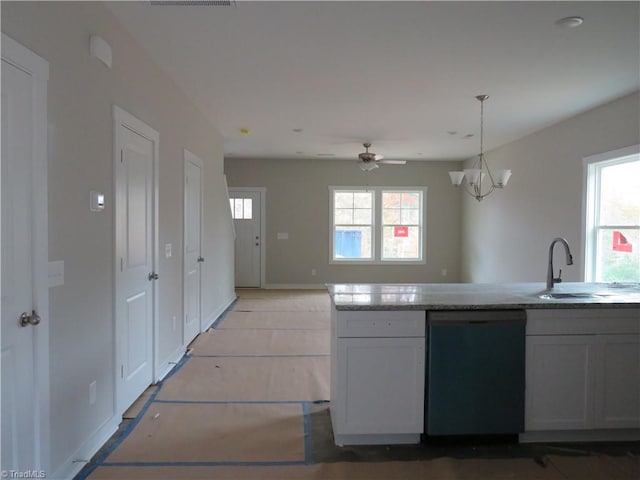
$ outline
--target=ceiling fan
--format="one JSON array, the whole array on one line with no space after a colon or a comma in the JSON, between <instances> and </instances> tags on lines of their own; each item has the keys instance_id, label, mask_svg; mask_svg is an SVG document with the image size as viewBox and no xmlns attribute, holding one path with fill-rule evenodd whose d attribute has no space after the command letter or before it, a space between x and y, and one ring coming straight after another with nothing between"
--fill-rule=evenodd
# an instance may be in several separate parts
<instances>
[{"instance_id":1,"label":"ceiling fan","mask_svg":"<svg viewBox=\"0 0 640 480\"><path fill-rule=\"evenodd\" d=\"M407 162L404 160L384 160L383 156L369 151L371 144L370 142L362 143L366 151L359 154L359 165L362 171L369 171L378 168L379 164L384 164L401 165Z\"/></svg>"}]
</instances>

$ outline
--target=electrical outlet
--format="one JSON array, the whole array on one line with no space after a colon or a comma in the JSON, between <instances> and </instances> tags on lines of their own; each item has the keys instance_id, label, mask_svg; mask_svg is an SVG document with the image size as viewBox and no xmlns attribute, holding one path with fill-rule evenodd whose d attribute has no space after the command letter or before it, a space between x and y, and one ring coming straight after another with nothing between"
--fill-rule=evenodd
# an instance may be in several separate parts
<instances>
[{"instance_id":1,"label":"electrical outlet","mask_svg":"<svg viewBox=\"0 0 640 480\"><path fill-rule=\"evenodd\" d=\"M446 277L448 273L447 269L445 268L444 267L441 271L441 275L444 277Z\"/></svg>"},{"instance_id":2,"label":"electrical outlet","mask_svg":"<svg viewBox=\"0 0 640 480\"><path fill-rule=\"evenodd\" d=\"M173 316L172 321L172 329L175 331L177 327L177 320L176 316Z\"/></svg>"},{"instance_id":3,"label":"electrical outlet","mask_svg":"<svg viewBox=\"0 0 640 480\"><path fill-rule=\"evenodd\" d=\"M89 404L92 405L96 403L97 387L97 381L94 380L94 381L89 384Z\"/></svg>"},{"instance_id":4,"label":"electrical outlet","mask_svg":"<svg viewBox=\"0 0 640 480\"><path fill-rule=\"evenodd\" d=\"M312 276L316 276L317 272L318 271L314 268L312 269L311 270L311 274Z\"/></svg>"}]
</instances>

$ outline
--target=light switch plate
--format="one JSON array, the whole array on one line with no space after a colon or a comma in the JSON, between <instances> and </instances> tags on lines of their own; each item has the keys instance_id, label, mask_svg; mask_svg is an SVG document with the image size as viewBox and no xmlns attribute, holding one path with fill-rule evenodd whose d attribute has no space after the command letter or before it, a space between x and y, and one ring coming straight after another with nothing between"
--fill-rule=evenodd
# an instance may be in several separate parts
<instances>
[{"instance_id":1,"label":"light switch plate","mask_svg":"<svg viewBox=\"0 0 640 480\"><path fill-rule=\"evenodd\" d=\"M166 245L165 243L165 257L167 258L171 258L172 254L172 245L171 243L167 243Z\"/></svg>"},{"instance_id":2,"label":"light switch plate","mask_svg":"<svg viewBox=\"0 0 640 480\"><path fill-rule=\"evenodd\" d=\"M277 239L280 240L288 240L289 237L288 232L278 232L277 235Z\"/></svg>"},{"instance_id":3,"label":"light switch plate","mask_svg":"<svg viewBox=\"0 0 640 480\"><path fill-rule=\"evenodd\" d=\"M90 191L90 210L95 212L99 212L105 209L105 196L103 193L96 191Z\"/></svg>"}]
</instances>

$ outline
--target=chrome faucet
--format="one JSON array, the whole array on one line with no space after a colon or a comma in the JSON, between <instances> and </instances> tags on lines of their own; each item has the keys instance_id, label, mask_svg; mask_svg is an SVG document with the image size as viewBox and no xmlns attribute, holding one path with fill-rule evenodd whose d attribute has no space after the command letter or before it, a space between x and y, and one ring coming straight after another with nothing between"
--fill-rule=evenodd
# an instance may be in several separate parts
<instances>
[{"instance_id":1,"label":"chrome faucet","mask_svg":"<svg viewBox=\"0 0 640 480\"><path fill-rule=\"evenodd\" d=\"M554 279L553 266L553 257L554 247L557 242L561 242L564 246L566 257L566 265L572 265L573 261L572 256L568 242L564 238L558 237L551 242L549 249L548 268L547 274L546 285L547 291L553 288L554 284L562 282L561 275L562 271L560 268L558 277Z\"/></svg>"}]
</instances>

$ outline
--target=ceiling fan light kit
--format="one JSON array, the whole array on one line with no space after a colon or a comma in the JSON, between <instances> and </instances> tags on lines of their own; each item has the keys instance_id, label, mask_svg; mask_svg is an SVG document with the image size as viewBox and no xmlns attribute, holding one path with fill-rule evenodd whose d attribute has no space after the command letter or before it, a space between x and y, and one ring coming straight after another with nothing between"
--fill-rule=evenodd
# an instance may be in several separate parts
<instances>
[{"instance_id":1,"label":"ceiling fan light kit","mask_svg":"<svg viewBox=\"0 0 640 480\"><path fill-rule=\"evenodd\" d=\"M362 171L370 171L379 167L379 164L402 165L406 164L406 160L384 160L383 156L369 151L371 144L370 142L366 142L362 144L365 148L365 152L363 152L358 155L359 161L359 166Z\"/></svg>"},{"instance_id":2,"label":"ceiling fan light kit","mask_svg":"<svg viewBox=\"0 0 640 480\"><path fill-rule=\"evenodd\" d=\"M511 175L511 170L505 169L496 170L494 175L491 171L484 157L483 150L483 119L484 101L488 99L488 95L479 95L475 98L481 102L480 145L480 152L472 168L461 171L450 171L449 174L452 185L456 187L463 186L465 192L472 196L479 202L494 191L497 188L505 188ZM467 185L464 184L465 179ZM487 183L487 178L490 183Z\"/></svg>"}]
</instances>

